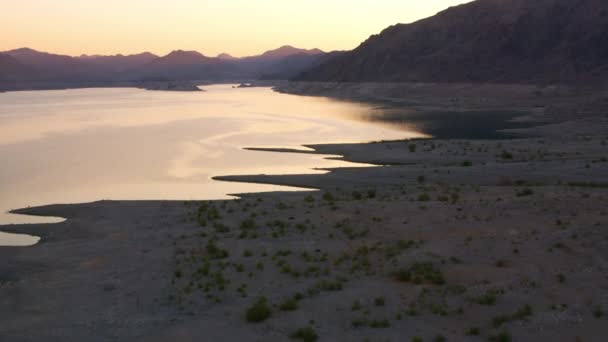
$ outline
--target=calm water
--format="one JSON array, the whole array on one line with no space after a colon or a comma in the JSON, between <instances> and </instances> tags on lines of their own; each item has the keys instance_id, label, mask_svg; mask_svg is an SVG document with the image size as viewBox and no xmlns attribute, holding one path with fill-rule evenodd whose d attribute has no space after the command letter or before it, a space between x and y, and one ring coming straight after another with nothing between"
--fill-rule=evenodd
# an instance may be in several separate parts
<instances>
[{"instance_id":1,"label":"calm water","mask_svg":"<svg viewBox=\"0 0 608 342\"><path fill-rule=\"evenodd\" d=\"M215 175L308 173L323 172L313 169L358 165L332 160L320 156L249 151L242 147L299 147L303 144L318 143L357 142L386 139L399 139L425 136L415 129L401 123L391 124L372 120L381 110L365 104L275 93L269 88L234 89L229 85L205 86L206 92L156 92L133 89L90 89L2 93L0 101L0 224L47 222L57 222L61 219L31 217L6 213L9 209L46 204L87 202L103 199L222 199L233 193L299 189L275 186L211 181ZM32 244L32 238L0 233L0 245Z\"/></svg>"}]
</instances>

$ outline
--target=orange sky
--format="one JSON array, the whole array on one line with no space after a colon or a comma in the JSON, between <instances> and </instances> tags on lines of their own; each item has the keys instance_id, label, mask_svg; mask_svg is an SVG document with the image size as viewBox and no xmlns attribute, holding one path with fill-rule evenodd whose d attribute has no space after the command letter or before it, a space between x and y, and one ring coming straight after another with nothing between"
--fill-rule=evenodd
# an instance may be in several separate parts
<instances>
[{"instance_id":1,"label":"orange sky","mask_svg":"<svg viewBox=\"0 0 608 342\"><path fill-rule=\"evenodd\" d=\"M395 23L405 23L429 16L452 5L468 2L468 0L430 0L422 1L390 0L173 0L2 0L0 15L0 51L23 47L70 55L132 53L147 51L163 55L174 49L197 50L207 55L216 55L224 51L237 56L252 55L287 44L303 48L320 48L326 51L352 49L368 37Z\"/></svg>"}]
</instances>

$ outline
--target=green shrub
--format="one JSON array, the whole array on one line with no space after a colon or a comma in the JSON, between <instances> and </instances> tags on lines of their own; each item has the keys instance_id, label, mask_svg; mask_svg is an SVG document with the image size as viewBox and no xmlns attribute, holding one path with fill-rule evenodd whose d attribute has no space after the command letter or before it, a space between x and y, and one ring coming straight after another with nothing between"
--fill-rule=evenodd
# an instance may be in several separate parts
<instances>
[{"instance_id":1,"label":"green shrub","mask_svg":"<svg viewBox=\"0 0 608 342\"><path fill-rule=\"evenodd\" d=\"M471 327L466 330L465 335L470 336L476 336L480 335L480 329L476 327Z\"/></svg>"},{"instance_id":2,"label":"green shrub","mask_svg":"<svg viewBox=\"0 0 608 342\"><path fill-rule=\"evenodd\" d=\"M593 314L595 318L600 318L604 316L604 312L602 308L599 306L598 306L594 309Z\"/></svg>"},{"instance_id":3,"label":"green shrub","mask_svg":"<svg viewBox=\"0 0 608 342\"><path fill-rule=\"evenodd\" d=\"M372 189L371 189L367 191L367 195L369 199L375 198L377 193L376 194L376 190Z\"/></svg>"},{"instance_id":4,"label":"green shrub","mask_svg":"<svg viewBox=\"0 0 608 342\"><path fill-rule=\"evenodd\" d=\"M475 298L474 297L473 302L477 304L482 305L490 306L495 304L497 300L497 297L498 291L492 289L487 291L484 295Z\"/></svg>"},{"instance_id":5,"label":"green shrub","mask_svg":"<svg viewBox=\"0 0 608 342\"><path fill-rule=\"evenodd\" d=\"M260 297L247 309L246 316L247 321L255 323L264 321L270 317L271 313L271 309L265 297Z\"/></svg>"},{"instance_id":6,"label":"green shrub","mask_svg":"<svg viewBox=\"0 0 608 342\"><path fill-rule=\"evenodd\" d=\"M418 196L418 201L424 201L422 202L430 201L431 198L430 197L427 193L423 193Z\"/></svg>"},{"instance_id":7,"label":"green shrub","mask_svg":"<svg viewBox=\"0 0 608 342\"><path fill-rule=\"evenodd\" d=\"M296 339L301 340L305 342L313 342L317 340L318 336L316 332L312 327L308 326L308 327L301 328L292 333L290 336L292 339Z\"/></svg>"},{"instance_id":8,"label":"green shrub","mask_svg":"<svg viewBox=\"0 0 608 342\"><path fill-rule=\"evenodd\" d=\"M495 327L499 327L503 324L509 321L518 320L522 320L532 315L534 311L530 305L525 305L519 309L514 313L510 315L500 315L493 318L492 323Z\"/></svg>"},{"instance_id":9,"label":"green shrub","mask_svg":"<svg viewBox=\"0 0 608 342\"><path fill-rule=\"evenodd\" d=\"M332 193L330 192L326 192L323 194L323 198L325 201L332 202L335 200L335 199Z\"/></svg>"},{"instance_id":10,"label":"green shrub","mask_svg":"<svg viewBox=\"0 0 608 342\"><path fill-rule=\"evenodd\" d=\"M512 340L512 339L511 335L507 332L501 332L501 333L489 337L489 341L494 342L511 342Z\"/></svg>"},{"instance_id":11,"label":"green shrub","mask_svg":"<svg viewBox=\"0 0 608 342\"><path fill-rule=\"evenodd\" d=\"M255 229L256 227L256 223L254 219L250 218L248 218L241 222L240 228L244 230Z\"/></svg>"},{"instance_id":12,"label":"green shrub","mask_svg":"<svg viewBox=\"0 0 608 342\"><path fill-rule=\"evenodd\" d=\"M217 246L213 240L209 240L206 246L207 253L208 253L211 258L218 259L227 258L229 255L228 251Z\"/></svg>"},{"instance_id":13,"label":"green shrub","mask_svg":"<svg viewBox=\"0 0 608 342\"><path fill-rule=\"evenodd\" d=\"M429 283L436 285L441 285L445 284L445 280L443 276L439 270L431 263L416 263L406 269L401 269L394 273L394 275L399 281L406 282L412 282L416 284Z\"/></svg>"},{"instance_id":14,"label":"green shrub","mask_svg":"<svg viewBox=\"0 0 608 342\"><path fill-rule=\"evenodd\" d=\"M282 311L293 311L297 310L298 306L297 300L294 298L289 298L285 300L279 305L279 309Z\"/></svg>"},{"instance_id":15,"label":"green shrub","mask_svg":"<svg viewBox=\"0 0 608 342\"><path fill-rule=\"evenodd\" d=\"M513 155L509 152L505 150L504 150L501 155L501 158L504 159L509 159L509 160L513 159Z\"/></svg>"},{"instance_id":16,"label":"green shrub","mask_svg":"<svg viewBox=\"0 0 608 342\"><path fill-rule=\"evenodd\" d=\"M442 335L438 335L434 338L434 342L445 342L446 340L446 338Z\"/></svg>"},{"instance_id":17,"label":"green shrub","mask_svg":"<svg viewBox=\"0 0 608 342\"><path fill-rule=\"evenodd\" d=\"M533 190L529 188L526 188L516 193L516 196L519 197L523 197L530 196L534 194L534 192Z\"/></svg>"}]
</instances>

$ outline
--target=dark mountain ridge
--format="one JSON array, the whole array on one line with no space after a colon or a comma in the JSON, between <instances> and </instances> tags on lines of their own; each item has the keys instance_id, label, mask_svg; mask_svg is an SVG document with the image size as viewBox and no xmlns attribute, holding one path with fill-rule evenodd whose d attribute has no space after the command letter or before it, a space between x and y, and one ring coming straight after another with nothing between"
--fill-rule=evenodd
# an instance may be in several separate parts
<instances>
[{"instance_id":1,"label":"dark mountain ridge","mask_svg":"<svg viewBox=\"0 0 608 342\"><path fill-rule=\"evenodd\" d=\"M608 77L608 0L479 0L445 10L432 17L409 24L394 25L371 37L354 50L320 64L298 75L295 79L301 81L374 82L486 82L509 83L557 83L587 81L600 81Z\"/></svg>"}]
</instances>

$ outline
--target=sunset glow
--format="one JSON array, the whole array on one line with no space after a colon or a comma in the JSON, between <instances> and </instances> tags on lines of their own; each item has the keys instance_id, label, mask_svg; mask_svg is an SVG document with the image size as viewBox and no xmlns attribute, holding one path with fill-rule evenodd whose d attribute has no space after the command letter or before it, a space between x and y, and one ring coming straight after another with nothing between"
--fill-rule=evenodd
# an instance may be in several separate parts
<instances>
[{"instance_id":1,"label":"sunset glow","mask_svg":"<svg viewBox=\"0 0 608 342\"><path fill-rule=\"evenodd\" d=\"M3 0L0 22L2 37L0 41L0 51L23 47L69 55L92 54L125 54L149 51L161 55L175 49L197 50L207 55L215 55L225 52L238 56L252 55L287 44L305 48L319 48L327 51L352 49L372 34L378 33L389 25L411 22L432 15L446 7L468 2L464 0L432 0L421 2L393 0L370 1L366 0L331 0L284 1L274 0L249 1L243 0L175 0L170 2L157 0L107 0L103 1L81 0Z\"/></svg>"}]
</instances>

